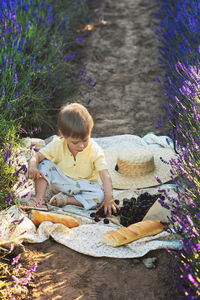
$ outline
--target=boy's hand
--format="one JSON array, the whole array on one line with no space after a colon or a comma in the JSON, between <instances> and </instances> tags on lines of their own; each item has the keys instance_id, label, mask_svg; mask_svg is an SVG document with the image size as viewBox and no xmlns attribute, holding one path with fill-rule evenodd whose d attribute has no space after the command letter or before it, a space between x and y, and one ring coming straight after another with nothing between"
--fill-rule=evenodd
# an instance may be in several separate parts
<instances>
[{"instance_id":1,"label":"boy's hand","mask_svg":"<svg viewBox=\"0 0 200 300\"><path fill-rule=\"evenodd\" d=\"M113 197L113 193L112 182L109 173L107 169L104 169L99 172L100 177L103 185L104 191L104 200L101 204L99 208L104 207L104 212L106 216L107 214L111 217L112 213L116 213L120 208L114 201Z\"/></svg>"},{"instance_id":2,"label":"boy's hand","mask_svg":"<svg viewBox=\"0 0 200 300\"><path fill-rule=\"evenodd\" d=\"M105 215L109 214L107 215L112 216L113 211L115 213L117 213L118 210L120 210L120 207L115 203L113 199L109 199L111 200L104 199L104 200L98 208L98 210L102 207L104 207L104 211Z\"/></svg>"},{"instance_id":3,"label":"boy's hand","mask_svg":"<svg viewBox=\"0 0 200 300\"><path fill-rule=\"evenodd\" d=\"M42 172L41 172L36 168L29 168L28 171L28 178L31 179L36 180L40 178L40 177L44 178L44 176Z\"/></svg>"}]
</instances>

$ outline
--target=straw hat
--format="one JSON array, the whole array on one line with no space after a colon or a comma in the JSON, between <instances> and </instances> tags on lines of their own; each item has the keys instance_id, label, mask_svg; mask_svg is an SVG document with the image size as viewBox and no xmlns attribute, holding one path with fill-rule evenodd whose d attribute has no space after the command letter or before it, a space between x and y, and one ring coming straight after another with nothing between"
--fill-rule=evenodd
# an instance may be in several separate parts
<instances>
[{"instance_id":1,"label":"straw hat","mask_svg":"<svg viewBox=\"0 0 200 300\"><path fill-rule=\"evenodd\" d=\"M132 148L110 149L104 150L109 172L110 173L114 189L129 189L131 188L136 189L154 186L159 185L159 184L155 177L156 176L160 179L162 183L168 182L171 178L172 174L170 172L171 168L170 159L172 158L176 159L177 157L174 151L170 149L166 148L140 147L130 147Z\"/></svg>"}]
</instances>

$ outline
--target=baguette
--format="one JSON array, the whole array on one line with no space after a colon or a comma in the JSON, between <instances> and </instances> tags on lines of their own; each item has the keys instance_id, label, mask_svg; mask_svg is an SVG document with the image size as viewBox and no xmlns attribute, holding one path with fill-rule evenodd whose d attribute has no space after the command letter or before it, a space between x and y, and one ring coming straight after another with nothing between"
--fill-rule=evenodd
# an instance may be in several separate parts
<instances>
[{"instance_id":1,"label":"baguette","mask_svg":"<svg viewBox=\"0 0 200 300\"><path fill-rule=\"evenodd\" d=\"M70 216L53 213L40 211L34 210L32 210L29 216L32 222L37 226L39 226L39 224L45 221L50 221L53 223L59 223L64 225L70 228L79 226L79 223L77 219L73 217Z\"/></svg>"},{"instance_id":2,"label":"baguette","mask_svg":"<svg viewBox=\"0 0 200 300\"><path fill-rule=\"evenodd\" d=\"M132 242L141 238L153 235L155 235L163 231L164 228L168 228L168 226L162 225L159 220L146 220L131 225L127 227L122 227L117 230L113 230L108 232L107 233L102 235L102 242L110 246L116 247Z\"/></svg>"}]
</instances>

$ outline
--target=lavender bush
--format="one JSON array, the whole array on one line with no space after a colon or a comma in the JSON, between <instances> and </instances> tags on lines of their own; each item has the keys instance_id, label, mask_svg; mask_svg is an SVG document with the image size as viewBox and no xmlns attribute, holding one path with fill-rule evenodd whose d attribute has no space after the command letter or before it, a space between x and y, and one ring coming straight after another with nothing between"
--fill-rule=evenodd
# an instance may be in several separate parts
<instances>
[{"instance_id":1,"label":"lavender bush","mask_svg":"<svg viewBox=\"0 0 200 300\"><path fill-rule=\"evenodd\" d=\"M23 179L19 181L19 173L26 173L26 165L17 168L17 157L20 146L20 137L27 134L37 133L38 127L51 126L52 115L55 115L63 101L70 101L77 92L79 85L85 85L87 89L94 88L96 84L92 77L87 78L86 65L83 64L84 46L84 41L91 32L87 30L82 30L91 20L96 21L96 9L101 2L97 0L70 1L62 0L33 0L6 0L0 2L0 210L18 202L14 192L16 184L20 187L25 183ZM13 259L11 270L8 270L8 264L2 262L2 253L0 253L0 294L5 300L5 291L8 290L8 296L12 296L17 287L27 285L37 267L35 263L23 278L17 275L20 269L19 256ZM18 223L22 220L16 220L13 229ZM10 248L9 253L14 250Z\"/></svg>"},{"instance_id":2,"label":"lavender bush","mask_svg":"<svg viewBox=\"0 0 200 300\"><path fill-rule=\"evenodd\" d=\"M13 166L15 148L17 147L17 143L18 137L28 130L29 134L35 131L39 127L49 122L50 111L58 109L61 103L54 97L61 90L70 99L80 81L80 71L81 67L77 67L77 63L80 58L81 49L80 45L88 33L82 33L79 29L89 21L95 7L89 8L90 0L78 1L58 1L50 0L42 1L38 0L14 1L9 1L1 1L0 6L0 108L0 148L1 152L0 159L0 208L6 206L5 198L10 205L14 197L12 190L13 186L17 179ZM19 126L22 126L27 129L19 131ZM84 65L81 72L86 73ZM77 80L71 81L76 76ZM90 82L90 85L95 83Z\"/></svg>"},{"instance_id":3,"label":"lavender bush","mask_svg":"<svg viewBox=\"0 0 200 300\"><path fill-rule=\"evenodd\" d=\"M171 161L172 165L177 171L179 175L177 178L173 172L171 177L177 185L177 199L170 199L173 204L173 210L170 222L177 233L181 235L183 249L176 252L170 252L174 259L174 266L172 270L173 277L181 291L180 297L186 299L199 299L200 295L200 258L199 254L200 246L200 209L199 205L200 199L200 141L199 137L200 127L200 68L199 60L200 44L200 15L199 13L200 5L199 1L179 0L175 1L167 0L158 0L159 6L159 10L157 14L158 21L157 26L157 32L160 43L159 49L160 53L159 59L161 67L165 72L163 80L164 86L164 92L168 99L168 104L164 106L166 119L171 125L170 137L174 140L176 149L179 154L177 161Z\"/></svg>"},{"instance_id":4,"label":"lavender bush","mask_svg":"<svg viewBox=\"0 0 200 300\"><path fill-rule=\"evenodd\" d=\"M89 31L83 32L80 29L90 21L90 18L94 13L96 1L92 1L88 0L80 1L30 0L23 1L19 0L13 1L1 1L0 6L0 95L0 113L4 115L6 119L13 118L18 120L27 131L46 123L50 124L49 112L54 112L60 107L60 99L57 97L65 97L65 101L69 101L76 90L80 80L77 78L80 70L84 68L79 65L80 60L83 54L82 47L84 40L90 32ZM90 9L91 3L94 5Z\"/></svg>"}]
</instances>

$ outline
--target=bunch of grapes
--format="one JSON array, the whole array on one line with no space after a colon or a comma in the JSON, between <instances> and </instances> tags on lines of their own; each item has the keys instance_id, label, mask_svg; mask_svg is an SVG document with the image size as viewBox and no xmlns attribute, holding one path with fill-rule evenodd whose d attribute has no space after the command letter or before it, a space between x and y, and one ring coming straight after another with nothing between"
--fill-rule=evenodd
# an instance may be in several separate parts
<instances>
[{"instance_id":1,"label":"bunch of grapes","mask_svg":"<svg viewBox=\"0 0 200 300\"><path fill-rule=\"evenodd\" d=\"M97 222L101 221L102 217L105 224L109 224L109 220L107 219L105 214L104 211L104 207L103 207L101 208L97 211L90 214L91 215L89 216L93 218L95 222ZM112 211L112 215L117 216L119 215L119 211L116 212L116 213ZM115 202L118 206L120 201L119 200L115 200Z\"/></svg>"},{"instance_id":2,"label":"bunch of grapes","mask_svg":"<svg viewBox=\"0 0 200 300\"><path fill-rule=\"evenodd\" d=\"M129 198L131 199L125 198L123 200L123 205L120 209L119 213L120 219L120 224L126 227L134 223L141 222L144 217L148 211L150 207L154 204L154 202L158 199L164 200L165 198L163 195L159 194L154 194L152 195L147 192L140 194L137 198L133 197Z\"/></svg>"},{"instance_id":3,"label":"bunch of grapes","mask_svg":"<svg viewBox=\"0 0 200 300\"><path fill-rule=\"evenodd\" d=\"M117 212L112 212L112 215L117 216L119 216L120 220L120 224L126 227L134 223L141 222L144 217L150 208L154 203L157 199L165 200L164 196L158 193L159 194L152 194L152 195L147 192L140 194L137 198L133 197L129 198L131 199L125 198L123 200L123 204ZM90 214L90 217L92 217L96 223L103 219L104 223L107 224L109 223L109 219L107 217L104 212L104 207L103 207L97 211ZM120 201L119 200L115 200L115 204L119 205Z\"/></svg>"}]
</instances>

